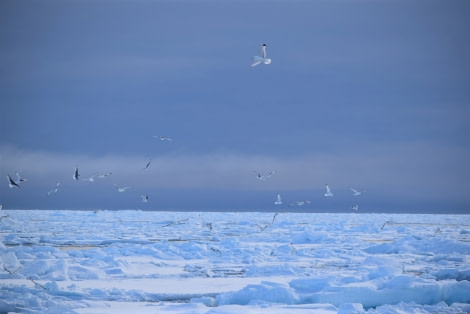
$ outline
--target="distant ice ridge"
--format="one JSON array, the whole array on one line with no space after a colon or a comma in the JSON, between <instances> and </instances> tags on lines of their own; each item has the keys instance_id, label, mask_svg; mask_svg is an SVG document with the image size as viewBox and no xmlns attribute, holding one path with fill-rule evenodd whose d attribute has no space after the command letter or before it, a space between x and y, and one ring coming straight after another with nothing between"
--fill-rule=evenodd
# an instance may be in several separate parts
<instances>
[{"instance_id":1,"label":"distant ice ridge","mask_svg":"<svg viewBox=\"0 0 470 314\"><path fill-rule=\"evenodd\" d=\"M113 313L124 310L137 313L175 312L208 313L244 312L283 313L461 313L470 312L470 215L339 214L261 213L210 213L154 212L130 210L116 211L81 211L5 210L1 212L0 255L0 312L99 313Z\"/></svg>"}]
</instances>

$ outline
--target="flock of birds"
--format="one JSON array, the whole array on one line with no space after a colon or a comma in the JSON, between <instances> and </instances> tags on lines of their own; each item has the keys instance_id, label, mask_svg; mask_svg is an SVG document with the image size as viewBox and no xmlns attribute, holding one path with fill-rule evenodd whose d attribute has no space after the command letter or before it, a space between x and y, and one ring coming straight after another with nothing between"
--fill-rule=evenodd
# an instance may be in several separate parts
<instances>
[{"instance_id":1,"label":"flock of birds","mask_svg":"<svg viewBox=\"0 0 470 314\"><path fill-rule=\"evenodd\" d=\"M264 182L264 181L272 176L272 175L277 173L276 171L272 171L267 174L268 175L263 175L255 171L256 173L256 178ZM298 206L302 206L306 204L310 204L313 203L309 200L304 200L306 201L296 201L289 204L289 207ZM325 191L324 196L327 197L333 197L334 195L331 189L328 184L325 184ZM351 191L353 196L358 196L365 192L367 191L365 190L360 191L352 187L348 187ZM278 193L274 202L275 205L282 205L283 203L280 192ZM360 207L357 205L355 205L350 208L357 211Z\"/></svg>"},{"instance_id":2,"label":"flock of birds","mask_svg":"<svg viewBox=\"0 0 470 314\"><path fill-rule=\"evenodd\" d=\"M267 58L266 49L268 45L264 44L260 47L258 55L253 56L251 66L254 67L262 63L267 65L271 63L271 59ZM80 177L78 166L76 166L72 177L76 181L80 181L78 180L93 182L98 178L102 179L113 174L110 172L102 174L97 173L87 178L82 179L78 178ZM28 180L21 177L19 172L15 172L16 176L16 181L9 174L7 175L8 183L10 188L19 188L21 183L25 182ZM264 182L278 172L272 171L265 175L255 171L257 180ZM114 186L119 193L123 193L132 188L132 186L120 186L114 183ZM296 201L289 204L289 207L296 206L301 206L312 203L308 200L304 201ZM61 182L57 182L56 186L47 193L47 196L58 192ZM333 197L334 195L327 183L325 186L326 190L324 196L327 197ZM164 141L173 142L173 138L157 135L154 138ZM283 203L280 193L278 193L274 205L282 205ZM149 203L149 196L146 194L141 194L141 201L145 203ZM364 191L359 191L351 187L350 188L354 196L360 196ZM148 162L140 171L146 170L150 167L152 160L149 160ZM358 205L353 205L352 210L358 210Z\"/></svg>"},{"instance_id":3,"label":"flock of birds","mask_svg":"<svg viewBox=\"0 0 470 314\"><path fill-rule=\"evenodd\" d=\"M75 167L72 177L74 181L82 181L95 182L96 179L103 179L113 174L112 172L102 173L96 173L89 177L81 179L78 166ZM12 178L8 173L7 177L9 188L20 188L22 183L29 180L21 177L20 173L17 170L15 173L16 179ZM120 186L116 184L113 184L117 191L121 193L133 188L132 186ZM48 197L49 196L58 192L59 190L59 186L63 183L59 181L53 189L47 192ZM163 141L173 142L172 138L164 136L153 136L153 137ZM149 203L149 196L146 194L142 194L140 195L142 203ZM150 167L151 160L146 164L146 166L139 170L144 170Z\"/></svg>"},{"instance_id":4,"label":"flock of birds","mask_svg":"<svg viewBox=\"0 0 470 314\"><path fill-rule=\"evenodd\" d=\"M260 49L258 55L252 57L252 62L251 66L254 67L262 63L266 64L266 65L271 63L271 59L267 58L266 50L267 46L266 44L263 44ZM256 174L256 178L263 182L269 178L276 173L276 171L272 171L266 175L263 175L259 173ZM296 201L289 204L289 207L296 206L302 206L306 204L311 204L312 201L306 200L304 201ZM326 197L330 197L334 196L328 184L325 185L326 191L324 195ZM280 193L278 193L276 199L274 203L276 205L283 205L282 199ZM351 187L350 188L354 196L360 196L364 191L359 191ZM357 205L353 205L352 209L357 211L360 207Z\"/></svg>"},{"instance_id":5,"label":"flock of birds","mask_svg":"<svg viewBox=\"0 0 470 314\"><path fill-rule=\"evenodd\" d=\"M72 178L76 181L80 180L85 181L94 182L96 178L104 178L113 174L110 172L102 174L97 173L88 178L82 179L78 178L80 177L78 166L76 166ZM20 173L17 170L15 173L16 177L15 181L9 174L7 175L8 183L10 188L20 188L20 184L29 180L21 177ZM265 175L255 171L257 180L264 182L278 172L276 171L272 171ZM114 183L114 186L120 194L128 190L134 188L131 186L120 186ZM296 206L302 206L306 204L311 204L312 201L306 200L304 201L296 201L289 204L289 207ZM331 189L328 184L325 184L325 190L324 197L333 197L334 195ZM352 187L350 187L353 196L358 196L365 192L365 190L360 191ZM278 193L275 200L274 205L282 205L283 203L280 193ZM50 190L46 195L57 193L61 182L58 182L54 189ZM146 194L141 194L141 201L145 203L149 203L149 196ZM150 167L151 159L145 167L139 170L144 170ZM354 205L352 209L357 211L359 209L358 205Z\"/></svg>"}]
</instances>

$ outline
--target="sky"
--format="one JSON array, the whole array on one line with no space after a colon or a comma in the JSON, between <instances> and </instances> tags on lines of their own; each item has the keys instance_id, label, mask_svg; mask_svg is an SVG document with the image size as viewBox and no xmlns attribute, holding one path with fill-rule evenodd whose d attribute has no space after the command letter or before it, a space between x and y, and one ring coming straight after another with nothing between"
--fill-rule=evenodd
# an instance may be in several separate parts
<instances>
[{"instance_id":1,"label":"sky","mask_svg":"<svg viewBox=\"0 0 470 314\"><path fill-rule=\"evenodd\" d=\"M0 203L5 208L76 209L229 210L288 210L291 202L310 200L312 204L295 210L316 211L351 211L351 206L359 205L360 211L470 213L470 37L470 3L464 0L446 1L374 1L370 0L258 1L73 0L15 1L0 2L0 176ZM251 67L251 59L265 43L271 64ZM109 172L113 174L93 182L72 179L75 166L79 167L80 179ZM8 187L7 174L15 178L16 171L29 180L16 188ZM256 179L255 171L264 174L275 171L275 175L263 182ZM283 196L284 204L278 207L273 205L278 192ZM367 191L359 197L353 197L349 187ZM335 197L324 197L326 183L331 187ZM120 194L113 184L133 187ZM153 136L169 136L173 141L162 141ZM141 202L140 194L149 195L149 203ZM47 194L61 181L57 193Z\"/></svg>"}]
</instances>

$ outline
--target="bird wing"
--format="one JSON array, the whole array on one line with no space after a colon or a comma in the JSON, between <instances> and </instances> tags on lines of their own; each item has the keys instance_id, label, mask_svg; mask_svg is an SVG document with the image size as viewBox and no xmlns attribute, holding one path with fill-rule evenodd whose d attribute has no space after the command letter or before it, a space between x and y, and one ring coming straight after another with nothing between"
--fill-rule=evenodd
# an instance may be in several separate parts
<instances>
[{"instance_id":1,"label":"bird wing","mask_svg":"<svg viewBox=\"0 0 470 314\"><path fill-rule=\"evenodd\" d=\"M93 175L92 177L81 179L83 181L92 181L93 179Z\"/></svg>"},{"instance_id":2,"label":"bird wing","mask_svg":"<svg viewBox=\"0 0 470 314\"><path fill-rule=\"evenodd\" d=\"M19 172L16 172L17 180L16 182L25 182L28 180L24 178L21 178L21 176Z\"/></svg>"},{"instance_id":3,"label":"bird wing","mask_svg":"<svg viewBox=\"0 0 470 314\"><path fill-rule=\"evenodd\" d=\"M253 59L253 62L251 64L252 67L254 67L261 63L261 60L255 59Z\"/></svg>"},{"instance_id":4,"label":"bird wing","mask_svg":"<svg viewBox=\"0 0 470 314\"><path fill-rule=\"evenodd\" d=\"M7 176L9 181L9 185L12 187L13 186L19 187L19 186L8 174Z\"/></svg>"}]
</instances>

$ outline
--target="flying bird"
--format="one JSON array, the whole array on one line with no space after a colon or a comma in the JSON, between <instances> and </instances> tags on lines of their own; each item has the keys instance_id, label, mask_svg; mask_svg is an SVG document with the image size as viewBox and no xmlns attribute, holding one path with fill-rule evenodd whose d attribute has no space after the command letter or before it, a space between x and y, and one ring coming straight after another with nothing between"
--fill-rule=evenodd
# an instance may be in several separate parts
<instances>
[{"instance_id":1,"label":"flying bird","mask_svg":"<svg viewBox=\"0 0 470 314\"><path fill-rule=\"evenodd\" d=\"M272 171L268 174L267 175L263 175L257 172L257 171L253 171L256 173L256 178L259 179L259 180L264 182L265 180L269 178L273 175L277 173L276 171Z\"/></svg>"},{"instance_id":2,"label":"flying bird","mask_svg":"<svg viewBox=\"0 0 470 314\"><path fill-rule=\"evenodd\" d=\"M158 138L162 141L171 141L169 142L173 141L173 139L169 137L163 136L154 136L152 137Z\"/></svg>"},{"instance_id":3,"label":"flying bird","mask_svg":"<svg viewBox=\"0 0 470 314\"><path fill-rule=\"evenodd\" d=\"M311 201L307 200L305 201L297 201L293 203L292 203L288 206L291 207L295 205L298 206L302 206L306 204L311 204Z\"/></svg>"},{"instance_id":4,"label":"flying bird","mask_svg":"<svg viewBox=\"0 0 470 314\"><path fill-rule=\"evenodd\" d=\"M10 176L11 175L7 175L8 180L9 184L10 189L11 188L15 187L19 188L20 187L18 183L13 180Z\"/></svg>"},{"instance_id":5,"label":"flying bird","mask_svg":"<svg viewBox=\"0 0 470 314\"><path fill-rule=\"evenodd\" d=\"M141 195L142 201L142 202L147 203L149 202L149 198L148 195L144 194Z\"/></svg>"},{"instance_id":6,"label":"flying bird","mask_svg":"<svg viewBox=\"0 0 470 314\"><path fill-rule=\"evenodd\" d=\"M326 189L326 193L323 195L326 197L330 197L334 195L331 191L331 190L328 185L329 184L325 184Z\"/></svg>"},{"instance_id":7,"label":"flying bird","mask_svg":"<svg viewBox=\"0 0 470 314\"><path fill-rule=\"evenodd\" d=\"M263 44L260 49L259 51L259 55L255 56L252 57L252 62L251 66L254 67L260 63L269 64L271 63L271 59L267 58L266 57L266 49L267 45L265 44Z\"/></svg>"},{"instance_id":8,"label":"flying bird","mask_svg":"<svg viewBox=\"0 0 470 314\"><path fill-rule=\"evenodd\" d=\"M151 164L152 160L149 160L145 167L139 170L141 170L141 171L146 169L149 168L150 164Z\"/></svg>"},{"instance_id":9,"label":"flying bird","mask_svg":"<svg viewBox=\"0 0 470 314\"><path fill-rule=\"evenodd\" d=\"M80 176L78 171L78 167L76 165L75 170L75 171L73 175L73 179L77 181L78 181L79 177Z\"/></svg>"},{"instance_id":10,"label":"flying bird","mask_svg":"<svg viewBox=\"0 0 470 314\"><path fill-rule=\"evenodd\" d=\"M118 192L124 192L128 189L129 189L133 188L131 186L121 187L115 184L113 185L117 188Z\"/></svg>"},{"instance_id":11,"label":"flying bird","mask_svg":"<svg viewBox=\"0 0 470 314\"><path fill-rule=\"evenodd\" d=\"M362 194L360 193L366 192L365 190L363 191L359 191L351 187L350 188L350 189L353 193L354 196L358 196Z\"/></svg>"},{"instance_id":12,"label":"flying bird","mask_svg":"<svg viewBox=\"0 0 470 314\"><path fill-rule=\"evenodd\" d=\"M57 192L58 190L58 188L61 183L62 182L58 182L56 185L55 189L52 190L48 192L48 195L50 195Z\"/></svg>"}]
</instances>

